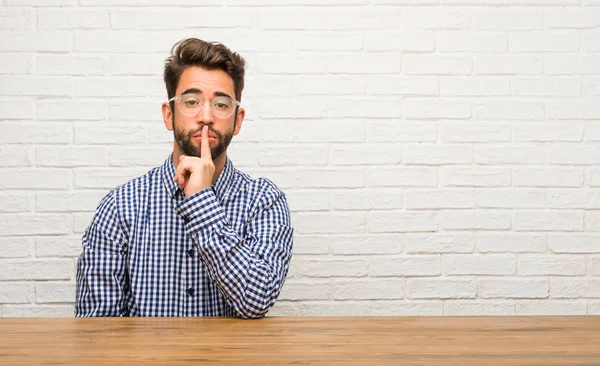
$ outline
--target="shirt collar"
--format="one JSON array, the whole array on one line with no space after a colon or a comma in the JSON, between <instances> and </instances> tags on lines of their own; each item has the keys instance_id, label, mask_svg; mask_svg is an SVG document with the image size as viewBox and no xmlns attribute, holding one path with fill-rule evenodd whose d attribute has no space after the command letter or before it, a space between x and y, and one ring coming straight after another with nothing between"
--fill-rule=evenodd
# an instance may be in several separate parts
<instances>
[{"instance_id":1,"label":"shirt collar","mask_svg":"<svg viewBox=\"0 0 600 366\"><path fill-rule=\"evenodd\" d=\"M226 163L221 173L217 179L212 185L212 189L217 197L222 203L227 196L229 189L233 185L234 169L233 165L228 156L226 158ZM173 178L176 170L172 158L172 154L170 154L161 168L163 181L170 198L174 198L178 192L183 192Z\"/></svg>"}]
</instances>

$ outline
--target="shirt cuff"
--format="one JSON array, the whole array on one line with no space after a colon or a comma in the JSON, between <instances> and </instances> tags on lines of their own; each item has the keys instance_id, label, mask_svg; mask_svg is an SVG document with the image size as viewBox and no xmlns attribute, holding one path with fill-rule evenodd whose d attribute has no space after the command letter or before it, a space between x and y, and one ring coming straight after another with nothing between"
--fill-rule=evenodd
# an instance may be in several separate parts
<instances>
[{"instance_id":1,"label":"shirt cuff","mask_svg":"<svg viewBox=\"0 0 600 366\"><path fill-rule=\"evenodd\" d=\"M176 213L181 217L184 222L187 229L190 233L199 233L208 228L220 229L227 222L226 215L212 189L213 188L207 188L181 201L175 208Z\"/></svg>"}]
</instances>

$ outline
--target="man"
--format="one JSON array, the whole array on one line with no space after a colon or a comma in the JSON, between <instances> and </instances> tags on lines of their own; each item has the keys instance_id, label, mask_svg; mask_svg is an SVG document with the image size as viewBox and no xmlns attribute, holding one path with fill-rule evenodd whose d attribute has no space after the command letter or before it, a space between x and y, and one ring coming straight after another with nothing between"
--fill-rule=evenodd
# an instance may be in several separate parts
<instances>
[{"instance_id":1,"label":"man","mask_svg":"<svg viewBox=\"0 0 600 366\"><path fill-rule=\"evenodd\" d=\"M167 129L174 132L174 151L161 166L114 189L104 197L82 239L83 252L78 259L75 316L233 316L245 318L258 318L266 314L276 301L287 274L292 251L293 234L285 195L271 182L265 178L253 179L237 170L227 156L227 148L233 136L239 133L246 112L239 104L244 84L245 63L242 57L221 44L190 38L177 43L165 63L164 76L169 101L162 104L163 119Z\"/></svg>"}]
</instances>

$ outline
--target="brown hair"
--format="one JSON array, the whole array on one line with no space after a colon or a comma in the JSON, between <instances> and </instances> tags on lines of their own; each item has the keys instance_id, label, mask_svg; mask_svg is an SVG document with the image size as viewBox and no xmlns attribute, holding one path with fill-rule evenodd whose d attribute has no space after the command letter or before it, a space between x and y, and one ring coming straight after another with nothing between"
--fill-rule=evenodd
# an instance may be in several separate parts
<instances>
[{"instance_id":1,"label":"brown hair","mask_svg":"<svg viewBox=\"0 0 600 366\"><path fill-rule=\"evenodd\" d=\"M190 66L199 66L209 70L215 70L220 69L227 73L233 80L235 95L236 100L241 101L242 91L244 87L245 63L244 59L237 53L232 52L229 48L218 42L208 42L195 38L190 38L179 41L175 44L171 51L171 55L165 60L164 77L164 81L166 85L168 97L170 99L175 96L176 89L181 75L186 68Z\"/></svg>"}]
</instances>

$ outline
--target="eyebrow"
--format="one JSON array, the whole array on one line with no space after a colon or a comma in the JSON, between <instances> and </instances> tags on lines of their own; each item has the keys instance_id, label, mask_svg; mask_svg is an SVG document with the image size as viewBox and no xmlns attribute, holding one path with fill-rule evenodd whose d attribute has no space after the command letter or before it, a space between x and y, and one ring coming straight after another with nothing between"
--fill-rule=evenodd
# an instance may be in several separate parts
<instances>
[{"instance_id":1,"label":"eyebrow","mask_svg":"<svg viewBox=\"0 0 600 366\"><path fill-rule=\"evenodd\" d=\"M191 94L189 93L198 94L202 94L202 91L199 89L193 88L189 88L182 92L181 94ZM228 94L223 92L221 92L218 91L214 93L216 97L217 96L222 96L227 97L233 100L236 100L233 98Z\"/></svg>"}]
</instances>

